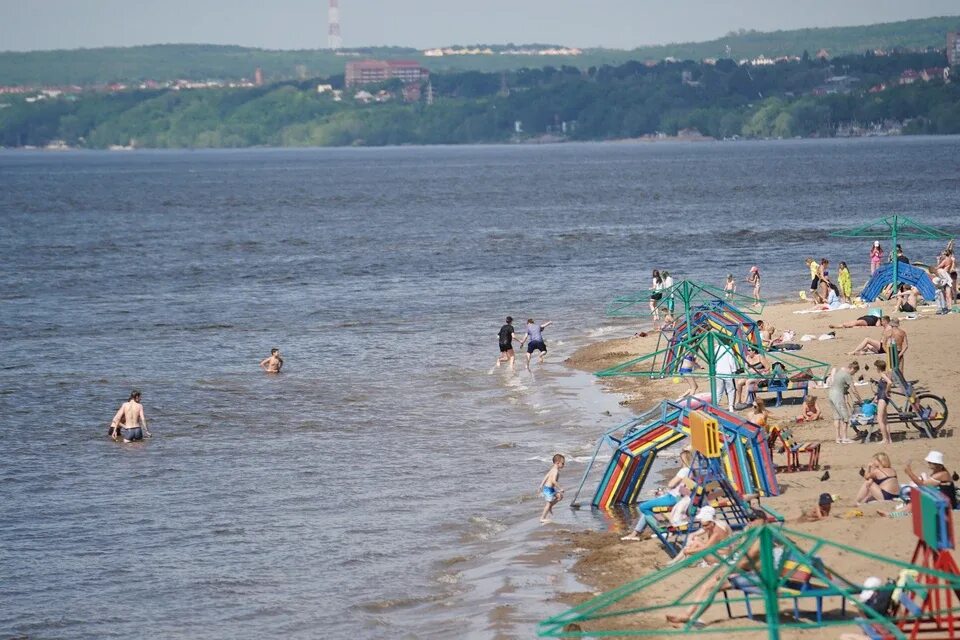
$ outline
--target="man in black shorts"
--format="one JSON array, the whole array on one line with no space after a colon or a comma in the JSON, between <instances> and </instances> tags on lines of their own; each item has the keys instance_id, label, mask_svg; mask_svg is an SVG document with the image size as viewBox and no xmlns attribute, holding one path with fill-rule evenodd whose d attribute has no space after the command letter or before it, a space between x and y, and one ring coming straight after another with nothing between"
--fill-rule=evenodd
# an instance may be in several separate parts
<instances>
[{"instance_id":1,"label":"man in black shorts","mask_svg":"<svg viewBox=\"0 0 960 640\"><path fill-rule=\"evenodd\" d=\"M496 367L500 366L502 362L507 361L509 362L511 370L514 370L515 354L512 344L515 339L514 328L512 324L513 318L507 315L506 322L501 328L498 335L499 347L500 353L496 363Z\"/></svg>"}]
</instances>

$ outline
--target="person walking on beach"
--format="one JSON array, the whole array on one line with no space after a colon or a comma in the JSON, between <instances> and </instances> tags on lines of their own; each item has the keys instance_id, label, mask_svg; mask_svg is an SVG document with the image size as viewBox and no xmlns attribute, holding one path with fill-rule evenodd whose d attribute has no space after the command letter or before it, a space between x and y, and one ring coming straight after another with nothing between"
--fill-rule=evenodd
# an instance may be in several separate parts
<instances>
[{"instance_id":1,"label":"person walking on beach","mask_svg":"<svg viewBox=\"0 0 960 640\"><path fill-rule=\"evenodd\" d=\"M847 365L836 369L828 393L829 400L834 416L834 424L836 432L836 444L847 444L854 442L847 437L851 414L850 407L847 400L847 395L853 394L859 403L862 399L854 386L853 376L859 371L860 367L858 361L853 361Z\"/></svg>"},{"instance_id":2,"label":"person walking on beach","mask_svg":"<svg viewBox=\"0 0 960 640\"><path fill-rule=\"evenodd\" d=\"M532 354L535 351L540 351L539 358L539 364L543 365L547 349L542 336L542 331L550 325L553 321L548 321L541 325L537 325L532 318L528 318L526 328L526 334L522 339L520 345L522 349L525 342L527 343L526 362L526 367L529 371Z\"/></svg>"},{"instance_id":3,"label":"person walking on beach","mask_svg":"<svg viewBox=\"0 0 960 640\"><path fill-rule=\"evenodd\" d=\"M261 368L268 373L272 373L276 374L280 373L283 365L283 360L281 356L279 348L272 348L270 355L259 363Z\"/></svg>"},{"instance_id":4,"label":"person walking on beach","mask_svg":"<svg viewBox=\"0 0 960 640\"><path fill-rule=\"evenodd\" d=\"M649 306L654 323L654 329L658 328L660 317L658 305L663 295L663 281L659 270L655 269L652 272L651 292Z\"/></svg>"},{"instance_id":5,"label":"person walking on beach","mask_svg":"<svg viewBox=\"0 0 960 640\"><path fill-rule=\"evenodd\" d=\"M672 315L674 311L675 300L672 291L668 291L674 286L674 281L670 273L666 271L661 272L663 290L667 292L667 305L668 313Z\"/></svg>"},{"instance_id":6,"label":"person walking on beach","mask_svg":"<svg viewBox=\"0 0 960 640\"><path fill-rule=\"evenodd\" d=\"M879 241L874 241L873 245L870 251L870 255L871 277L881 265L884 253Z\"/></svg>"},{"instance_id":7,"label":"person walking on beach","mask_svg":"<svg viewBox=\"0 0 960 640\"><path fill-rule=\"evenodd\" d=\"M130 393L128 400L121 405L112 420L109 432L114 441L121 437L125 443L142 440L144 436L153 437L147 428L147 424L141 401L141 393L135 390Z\"/></svg>"},{"instance_id":8,"label":"person walking on beach","mask_svg":"<svg viewBox=\"0 0 960 640\"><path fill-rule=\"evenodd\" d=\"M736 292L736 282L734 278L733 274L728 274L724 288L725 296L727 300L731 299Z\"/></svg>"},{"instance_id":9,"label":"person walking on beach","mask_svg":"<svg viewBox=\"0 0 960 640\"><path fill-rule=\"evenodd\" d=\"M736 388L735 375L738 368L737 362L729 346L720 344L716 346L715 357L715 365L714 369L717 387L717 402L725 394L727 398L728 410L733 413L736 402L737 389Z\"/></svg>"},{"instance_id":10,"label":"person walking on beach","mask_svg":"<svg viewBox=\"0 0 960 640\"><path fill-rule=\"evenodd\" d=\"M515 370L515 352L513 346L513 341L517 339L515 335L515 330L512 324L513 320L512 316L506 316L505 323L500 329L498 335L499 349L500 353L496 362L496 367L500 367L501 363L505 361L509 362L511 371Z\"/></svg>"},{"instance_id":11,"label":"person walking on beach","mask_svg":"<svg viewBox=\"0 0 960 640\"><path fill-rule=\"evenodd\" d=\"M558 453L553 456L552 460L553 464L543 479L539 486L539 490L546 502L540 518L540 523L546 523L550 521L550 517L552 513L553 506L563 499L563 491L559 484L559 474L565 465L565 456Z\"/></svg>"},{"instance_id":12,"label":"person walking on beach","mask_svg":"<svg viewBox=\"0 0 960 640\"><path fill-rule=\"evenodd\" d=\"M760 306L761 302L760 294L761 280L760 269L756 266L752 266L747 281L749 284L753 285L753 293L756 306Z\"/></svg>"}]
</instances>

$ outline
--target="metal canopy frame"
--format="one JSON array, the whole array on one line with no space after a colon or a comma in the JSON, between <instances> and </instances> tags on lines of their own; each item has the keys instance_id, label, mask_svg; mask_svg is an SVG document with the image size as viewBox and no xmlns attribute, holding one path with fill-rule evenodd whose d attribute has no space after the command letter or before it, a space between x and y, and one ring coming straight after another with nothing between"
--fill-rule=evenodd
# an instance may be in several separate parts
<instances>
[{"instance_id":1,"label":"metal canopy frame","mask_svg":"<svg viewBox=\"0 0 960 640\"><path fill-rule=\"evenodd\" d=\"M761 305L756 305L752 296L738 293L727 293L723 289L701 282L690 280L682 280L662 291L663 297L654 305L654 309L660 312L671 310L671 305L682 305L684 315L689 315L690 311L706 303L719 300L741 306L746 309L745 314L758 315L762 312L767 300L761 299ZM606 305L605 316L610 317L649 317L654 314L649 308L650 296L653 290L645 290L618 297Z\"/></svg>"}]
</instances>

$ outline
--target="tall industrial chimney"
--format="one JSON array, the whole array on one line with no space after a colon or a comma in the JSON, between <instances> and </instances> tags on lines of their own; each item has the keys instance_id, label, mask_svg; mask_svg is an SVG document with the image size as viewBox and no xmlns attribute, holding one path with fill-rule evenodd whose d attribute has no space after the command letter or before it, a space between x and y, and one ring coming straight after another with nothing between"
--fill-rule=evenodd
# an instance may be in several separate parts
<instances>
[{"instance_id":1,"label":"tall industrial chimney","mask_svg":"<svg viewBox=\"0 0 960 640\"><path fill-rule=\"evenodd\" d=\"M332 50L338 50L342 48L342 42L339 18L339 0L329 0L328 17L328 47Z\"/></svg>"}]
</instances>

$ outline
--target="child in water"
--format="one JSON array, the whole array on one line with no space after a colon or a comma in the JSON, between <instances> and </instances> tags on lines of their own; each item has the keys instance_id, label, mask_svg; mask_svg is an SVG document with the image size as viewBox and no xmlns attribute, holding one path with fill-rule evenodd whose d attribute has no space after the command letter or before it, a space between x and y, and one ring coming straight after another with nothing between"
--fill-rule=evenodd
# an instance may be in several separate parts
<instances>
[{"instance_id":1,"label":"child in water","mask_svg":"<svg viewBox=\"0 0 960 640\"><path fill-rule=\"evenodd\" d=\"M736 282L734 278L733 274L728 274L724 288L726 298L730 299L735 292L736 294Z\"/></svg>"},{"instance_id":2,"label":"child in water","mask_svg":"<svg viewBox=\"0 0 960 640\"><path fill-rule=\"evenodd\" d=\"M554 455L552 459L553 465L544 477L540 484L539 489L547 503L544 507L540 520L541 524L549 522L553 506L563 499L563 491L558 483L560 470L565 466L565 457L559 453Z\"/></svg>"},{"instance_id":3,"label":"child in water","mask_svg":"<svg viewBox=\"0 0 960 640\"><path fill-rule=\"evenodd\" d=\"M822 415L817 403L817 397L814 395L807 395L804 399L802 407L800 412L796 419L797 422L812 422L820 419Z\"/></svg>"}]
</instances>

